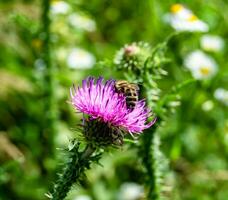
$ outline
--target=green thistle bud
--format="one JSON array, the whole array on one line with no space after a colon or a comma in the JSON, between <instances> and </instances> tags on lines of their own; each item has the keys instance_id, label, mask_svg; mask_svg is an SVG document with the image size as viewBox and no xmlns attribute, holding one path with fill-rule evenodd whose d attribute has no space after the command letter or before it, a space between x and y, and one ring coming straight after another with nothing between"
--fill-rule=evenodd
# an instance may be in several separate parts
<instances>
[{"instance_id":1,"label":"green thistle bud","mask_svg":"<svg viewBox=\"0 0 228 200\"><path fill-rule=\"evenodd\" d=\"M136 71L141 70L143 67L145 62L150 55L151 53L151 48L149 44L144 42L134 42L134 43L126 45L117 52L115 57L114 59L114 63L118 69L126 69Z\"/></svg>"}]
</instances>

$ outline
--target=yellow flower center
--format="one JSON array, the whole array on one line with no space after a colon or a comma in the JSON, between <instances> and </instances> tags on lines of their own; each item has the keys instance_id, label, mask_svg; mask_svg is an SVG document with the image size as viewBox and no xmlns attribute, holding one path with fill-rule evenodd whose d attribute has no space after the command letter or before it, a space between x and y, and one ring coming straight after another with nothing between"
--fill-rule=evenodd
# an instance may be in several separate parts
<instances>
[{"instance_id":1,"label":"yellow flower center","mask_svg":"<svg viewBox=\"0 0 228 200\"><path fill-rule=\"evenodd\" d=\"M172 5L170 10L171 10L172 13L176 13L184 9L183 5L179 4L175 4L173 5Z\"/></svg>"},{"instance_id":2,"label":"yellow flower center","mask_svg":"<svg viewBox=\"0 0 228 200\"><path fill-rule=\"evenodd\" d=\"M200 71L202 75L208 75L210 72L211 71L208 67L204 66L200 68Z\"/></svg>"},{"instance_id":3,"label":"yellow flower center","mask_svg":"<svg viewBox=\"0 0 228 200\"><path fill-rule=\"evenodd\" d=\"M187 20L190 22L193 22L198 20L198 17L192 14Z\"/></svg>"},{"instance_id":4,"label":"yellow flower center","mask_svg":"<svg viewBox=\"0 0 228 200\"><path fill-rule=\"evenodd\" d=\"M59 0L51 0L51 5L54 5L59 3L61 1Z\"/></svg>"},{"instance_id":5,"label":"yellow flower center","mask_svg":"<svg viewBox=\"0 0 228 200\"><path fill-rule=\"evenodd\" d=\"M36 49L41 49L42 45L42 41L40 39L36 38L32 40L32 46Z\"/></svg>"}]
</instances>

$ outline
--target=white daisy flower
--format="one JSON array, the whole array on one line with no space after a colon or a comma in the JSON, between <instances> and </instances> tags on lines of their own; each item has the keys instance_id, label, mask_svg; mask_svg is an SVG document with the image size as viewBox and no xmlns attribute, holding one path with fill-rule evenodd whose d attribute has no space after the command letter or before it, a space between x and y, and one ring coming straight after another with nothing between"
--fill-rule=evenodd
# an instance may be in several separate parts
<instances>
[{"instance_id":1,"label":"white daisy flower","mask_svg":"<svg viewBox=\"0 0 228 200\"><path fill-rule=\"evenodd\" d=\"M202 109L207 112L208 111L212 110L214 106L214 105L213 101L209 100L205 101L202 105Z\"/></svg>"},{"instance_id":2,"label":"white daisy flower","mask_svg":"<svg viewBox=\"0 0 228 200\"><path fill-rule=\"evenodd\" d=\"M68 64L69 68L76 69L87 69L92 68L95 63L95 57L90 53L85 50L84 50L80 48L73 48L69 54L67 58L67 66Z\"/></svg>"},{"instance_id":3,"label":"white daisy flower","mask_svg":"<svg viewBox=\"0 0 228 200\"><path fill-rule=\"evenodd\" d=\"M186 21L189 17L190 16L193 14L191 10L188 9L181 4L175 4L171 6L170 10L171 14L176 16L177 17L181 19L186 19Z\"/></svg>"},{"instance_id":4,"label":"white daisy flower","mask_svg":"<svg viewBox=\"0 0 228 200\"><path fill-rule=\"evenodd\" d=\"M90 196L84 195L80 195L76 197L72 200L92 200Z\"/></svg>"},{"instance_id":5,"label":"white daisy flower","mask_svg":"<svg viewBox=\"0 0 228 200\"><path fill-rule=\"evenodd\" d=\"M221 51L224 47L224 42L223 38L220 37L215 35L204 35L203 37L202 35L200 42L201 48L205 50L206 51L216 52Z\"/></svg>"},{"instance_id":6,"label":"white daisy flower","mask_svg":"<svg viewBox=\"0 0 228 200\"><path fill-rule=\"evenodd\" d=\"M180 31L202 32L207 32L209 29L208 25L204 22L199 19L198 18L197 16L193 14L193 12L182 5L180 4L175 4L171 6L171 12L167 17L167 19L170 24L175 30Z\"/></svg>"},{"instance_id":7,"label":"white daisy flower","mask_svg":"<svg viewBox=\"0 0 228 200\"><path fill-rule=\"evenodd\" d=\"M226 90L222 88L217 88L219 89L216 89L214 93L214 97L219 101L226 105L227 107L228 105L228 90Z\"/></svg>"},{"instance_id":8,"label":"white daisy flower","mask_svg":"<svg viewBox=\"0 0 228 200\"><path fill-rule=\"evenodd\" d=\"M64 1L58 0L52 0L51 3L51 9L50 7L51 14L66 14L70 9L70 5Z\"/></svg>"},{"instance_id":9,"label":"white daisy flower","mask_svg":"<svg viewBox=\"0 0 228 200\"><path fill-rule=\"evenodd\" d=\"M79 29L90 32L92 32L96 30L96 25L95 21L91 19L87 16L83 14L74 13L74 14L69 15L68 20L69 24L74 27L74 28Z\"/></svg>"},{"instance_id":10,"label":"white daisy flower","mask_svg":"<svg viewBox=\"0 0 228 200\"><path fill-rule=\"evenodd\" d=\"M144 192L143 187L135 183L134 183L128 182L130 183L126 183L122 184L118 195L118 200L137 200L143 197L144 196Z\"/></svg>"},{"instance_id":11,"label":"white daisy flower","mask_svg":"<svg viewBox=\"0 0 228 200\"><path fill-rule=\"evenodd\" d=\"M184 61L185 66L190 70L194 78L201 80L202 79L208 79L212 77L217 73L218 69L218 67L214 59L210 57L206 54L203 52L199 50L196 50L187 55Z\"/></svg>"}]
</instances>

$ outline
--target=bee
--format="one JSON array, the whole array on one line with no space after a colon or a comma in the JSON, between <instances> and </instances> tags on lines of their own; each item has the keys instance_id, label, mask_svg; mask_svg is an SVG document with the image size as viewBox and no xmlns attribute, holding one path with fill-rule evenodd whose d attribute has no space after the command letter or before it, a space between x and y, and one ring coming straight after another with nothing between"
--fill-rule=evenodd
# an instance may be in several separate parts
<instances>
[{"instance_id":1,"label":"bee","mask_svg":"<svg viewBox=\"0 0 228 200\"><path fill-rule=\"evenodd\" d=\"M117 92L122 93L125 95L126 99L126 103L128 108L134 109L135 106L138 100L139 85L138 87L138 85L133 83L129 83L128 81L124 80L117 80L115 83L115 87Z\"/></svg>"}]
</instances>

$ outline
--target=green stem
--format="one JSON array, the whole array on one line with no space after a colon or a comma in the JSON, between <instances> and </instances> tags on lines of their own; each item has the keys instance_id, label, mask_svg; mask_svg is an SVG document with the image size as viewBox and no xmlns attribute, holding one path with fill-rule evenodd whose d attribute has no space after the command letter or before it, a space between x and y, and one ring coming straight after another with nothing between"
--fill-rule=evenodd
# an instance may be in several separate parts
<instances>
[{"instance_id":1,"label":"green stem","mask_svg":"<svg viewBox=\"0 0 228 200\"><path fill-rule=\"evenodd\" d=\"M89 168L89 165L92 160L92 154L95 150L96 149L88 145L83 152L79 152L79 146L77 145L74 147L69 151L70 155L67 163L64 169L63 168L63 172L59 177L59 178L54 186L53 192L49 195L52 200L63 200L67 195L71 188L74 183L79 183L80 181L81 176L83 175L86 168Z\"/></svg>"},{"instance_id":2,"label":"green stem","mask_svg":"<svg viewBox=\"0 0 228 200\"><path fill-rule=\"evenodd\" d=\"M159 199L159 189L157 185L158 180L157 182L156 170L157 172L156 165L156 157L153 150L154 146L154 143L155 133L158 126L159 126L157 121L150 129L146 130L144 134L142 136L142 140L143 144L142 149L143 160L142 160L146 170L147 178L147 184L149 188L147 189L149 190L148 195L147 194L148 199L152 199L154 200Z\"/></svg>"},{"instance_id":3,"label":"green stem","mask_svg":"<svg viewBox=\"0 0 228 200\"><path fill-rule=\"evenodd\" d=\"M53 143L53 138L56 131L57 110L56 107L56 99L54 91L56 90L55 73L56 72L55 65L53 65L52 60L51 51L50 44L51 46L50 37L51 33L50 32L50 27L51 21L49 17L50 4L50 0L43 0L42 7L42 14L41 19L43 27L42 26L42 31L40 35L40 37L42 41L42 50L41 57L44 63L43 77L42 82L42 89L43 95L42 97L44 102L43 109L44 116L43 121L43 129L40 136L41 138L42 145L43 145L49 148L43 148L47 150L45 150L40 154L45 155L53 155L54 150Z\"/></svg>"},{"instance_id":4,"label":"green stem","mask_svg":"<svg viewBox=\"0 0 228 200\"><path fill-rule=\"evenodd\" d=\"M158 170L157 165L158 159L156 154L154 150L156 148L160 148L155 145L155 137L156 131L160 124L160 116L156 115L157 119L156 123L149 129L146 130L142 136L142 141L141 145L143 158L142 157L142 162L145 168L146 172L146 176L147 180L146 181L148 188L148 190L147 199L156 200L160 199L160 187L157 174L159 173ZM150 92L151 88L157 88L157 83L153 80L152 82L151 78L151 75L147 70L143 76L143 83L145 84L143 89L142 92L145 96L147 100L147 105L149 105L149 107L154 108L153 98L152 100Z\"/></svg>"}]
</instances>

